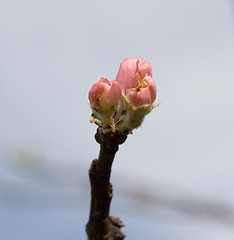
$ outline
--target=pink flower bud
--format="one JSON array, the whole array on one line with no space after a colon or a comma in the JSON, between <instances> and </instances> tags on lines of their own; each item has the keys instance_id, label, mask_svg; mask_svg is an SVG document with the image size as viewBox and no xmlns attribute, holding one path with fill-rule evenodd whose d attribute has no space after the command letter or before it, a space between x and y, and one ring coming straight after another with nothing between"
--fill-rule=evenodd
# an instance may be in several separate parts
<instances>
[{"instance_id":1,"label":"pink flower bud","mask_svg":"<svg viewBox=\"0 0 234 240\"><path fill-rule=\"evenodd\" d=\"M138 107L144 105L152 105L156 98L156 87L151 77L150 76L146 76L144 79L144 81L145 87L141 87L131 88L126 89L126 97L130 104L131 104L135 107Z\"/></svg>"},{"instance_id":2,"label":"pink flower bud","mask_svg":"<svg viewBox=\"0 0 234 240\"><path fill-rule=\"evenodd\" d=\"M126 58L121 64L117 75L116 80L120 85L123 93L126 97L127 101L134 107L139 107L145 105L152 105L156 98L156 87L154 82L152 78L152 70L150 65L148 62L144 61L140 58Z\"/></svg>"},{"instance_id":3,"label":"pink flower bud","mask_svg":"<svg viewBox=\"0 0 234 240\"><path fill-rule=\"evenodd\" d=\"M110 82L105 78L101 78L98 83L93 84L89 92L89 100L92 108L93 108L97 111L102 111L100 112L106 111L106 112L115 110L117 108L119 100L121 96L121 89L118 82L114 81Z\"/></svg>"}]
</instances>

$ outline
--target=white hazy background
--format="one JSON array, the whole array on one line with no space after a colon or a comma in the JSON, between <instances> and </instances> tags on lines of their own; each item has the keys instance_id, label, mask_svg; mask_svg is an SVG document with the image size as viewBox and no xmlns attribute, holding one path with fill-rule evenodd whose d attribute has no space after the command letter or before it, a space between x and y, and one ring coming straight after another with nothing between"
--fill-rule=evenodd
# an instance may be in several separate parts
<instances>
[{"instance_id":1,"label":"white hazy background","mask_svg":"<svg viewBox=\"0 0 234 240\"><path fill-rule=\"evenodd\" d=\"M57 1L53 0L0 0L0 240L22 240L69 240L86 239L85 228L89 212L90 191L87 172L93 158L98 156L99 147L93 138L97 127L89 123L90 109L87 97L90 86L101 77L106 77L110 80L114 80L121 61L128 57L140 57L151 63L158 93L156 101L162 103L145 120L143 126L135 131L120 148L115 160L111 180L114 186L114 198L112 203L111 214L120 216L126 226L123 230L128 239L232 240L234 236L234 81L234 2L230 0L163 1L153 0L86 1L78 0Z\"/></svg>"}]
</instances>

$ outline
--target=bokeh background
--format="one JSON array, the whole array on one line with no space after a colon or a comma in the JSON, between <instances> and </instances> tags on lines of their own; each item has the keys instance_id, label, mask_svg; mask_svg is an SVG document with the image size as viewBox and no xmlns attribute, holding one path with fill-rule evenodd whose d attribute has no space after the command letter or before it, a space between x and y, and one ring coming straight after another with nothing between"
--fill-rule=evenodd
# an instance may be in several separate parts
<instances>
[{"instance_id":1,"label":"bokeh background","mask_svg":"<svg viewBox=\"0 0 234 240\"><path fill-rule=\"evenodd\" d=\"M123 230L128 239L232 240L234 236L234 96L234 2L230 0L176 0L147 0L143 1L121 0L117 1L107 0L66 0L0 0L0 240L54 240L68 240L86 239L85 228L89 211L90 191L87 172L93 158L97 157L99 148L93 137L97 127L89 123L90 110L87 96L90 86L101 77L106 77L111 80L115 79L121 61L127 57L141 57L151 63L158 92L157 101L161 103L145 120L143 126L135 131L120 148L114 163L112 177L114 192L111 213L120 216L126 226Z\"/></svg>"}]
</instances>

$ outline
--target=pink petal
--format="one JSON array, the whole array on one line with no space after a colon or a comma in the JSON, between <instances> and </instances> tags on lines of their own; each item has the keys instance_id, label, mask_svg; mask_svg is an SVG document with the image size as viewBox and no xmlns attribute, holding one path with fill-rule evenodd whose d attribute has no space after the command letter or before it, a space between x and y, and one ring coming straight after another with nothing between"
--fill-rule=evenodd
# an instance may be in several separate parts
<instances>
[{"instance_id":1,"label":"pink petal","mask_svg":"<svg viewBox=\"0 0 234 240\"><path fill-rule=\"evenodd\" d=\"M126 90L130 88L136 87L139 85L138 74L136 71L137 67L137 61L138 63L138 67L142 77L143 78L146 76L151 76L152 78L152 71L151 67L149 63L140 58L135 58L137 57L133 58L128 58L123 61L120 65L120 67L118 73L116 77L116 81L119 82L120 85L124 93L125 94L126 94Z\"/></svg>"},{"instance_id":2,"label":"pink petal","mask_svg":"<svg viewBox=\"0 0 234 240\"><path fill-rule=\"evenodd\" d=\"M115 106L117 105L119 100L121 97L122 93L119 83L115 81L112 81L111 83L111 87L108 93L107 98L108 104L111 106Z\"/></svg>"},{"instance_id":3,"label":"pink petal","mask_svg":"<svg viewBox=\"0 0 234 240\"><path fill-rule=\"evenodd\" d=\"M145 88L138 91L137 91L134 89L128 89L126 95L127 95L127 99L131 105L132 104L135 107L137 107L148 104L151 104L151 97L149 92L147 88Z\"/></svg>"},{"instance_id":4,"label":"pink petal","mask_svg":"<svg viewBox=\"0 0 234 240\"><path fill-rule=\"evenodd\" d=\"M156 86L153 80L150 76L146 76L144 79L144 81L148 84L148 88L150 93L151 99L151 104L153 104L156 98L157 91L156 90Z\"/></svg>"},{"instance_id":5,"label":"pink petal","mask_svg":"<svg viewBox=\"0 0 234 240\"><path fill-rule=\"evenodd\" d=\"M102 78L98 81L101 83L107 83L105 84L111 85L110 81L106 78Z\"/></svg>"},{"instance_id":6,"label":"pink petal","mask_svg":"<svg viewBox=\"0 0 234 240\"><path fill-rule=\"evenodd\" d=\"M133 58L127 58L121 62L120 67L116 77L116 81L120 84L121 89L125 92L125 87L127 83L128 79L132 78L135 75L136 71L136 63L139 59L140 62L144 61L140 58L136 58L137 57Z\"/></svg>"},{"instance_id":7,"label":"pink petal","mask_svg":"<svg viewBox=\"0 0 234 240\"><path fill-rule=\"evenodd\" d=\"M138 88L140 89L134 88L130 88L126 90L126 94L127 100L135 107L137 107L148 104L152 105L156 98L156 86L154 82L150 76L146 76L144 79L144 81L147 85L146 87Z\"/></svg>"},{"instance_id":8,"label":"pink petal","mask_svg":"<svg viewBox=\"0 0 234 240\"><path fill-rule=\"evenodd\" d=\"M102 94L104 89L103 85L98 82L96 83L94 83L89 92L89 96L88 97L91 104L96 104L97 100L99 99Z\"/></svg>"}]
</instances>

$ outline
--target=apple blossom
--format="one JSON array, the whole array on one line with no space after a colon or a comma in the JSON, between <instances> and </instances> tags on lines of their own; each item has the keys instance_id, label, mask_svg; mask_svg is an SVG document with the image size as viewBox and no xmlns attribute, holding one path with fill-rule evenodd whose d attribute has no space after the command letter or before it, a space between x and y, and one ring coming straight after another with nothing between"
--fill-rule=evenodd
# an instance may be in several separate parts
<instances>
[{"instance_id":1,"label":"apple blossom","mask_svg":"<svg viewBox=\"0 0 234 240\"><path fill-rule=\"evenodd\" d=\"M102 78L92 86L89 92L89 99L92 110L92 115L89 121L95 123L102 128L103 132L116 131L120 133L131 133L133 129L138 128L144 120L145 115L151 112L153 108L158 105L153 105L156 98L156 87L152 77L152 70L150 64L140 58L126 58L121 64L115 80L110 82L106 78Z\"/></svg>"},{"instance_id":2,"label":"apple blossom","mask_svg":"<svg viewBox=\"0 0 234 240\"><path fill-rule=\"evenodd\" d=\"M99 81L92 86L89 92L89 100L92 108L94 108L98 111L103 112L113 111L117 106L119 100L121 96L121 90L119 85L118 82L114 81L110 82L105 78L101 78Z\"/></svg>"},{"instance_id":3,"label":"apple blossom","mask_svg":"<svg viewBox=\"0 0 234 240\"><path fill-rule=\"evenodd\" d=\"M90 104L92 111L92 115L90 119L91 124L92 123L96 123L97 124L104 129L110 127L114 132L114 123L113 116L116 111L117 110L119 101L121 97L121 89L117 81L110 81L105 78L101 78L97 83L93 84L89 92L88 99L89 97Z\"/></svg>"},{"instance_id":4,"label":"apple blossom","mask_svg":"<svg viewBox=\"0 0 234 240\"><path fill-rule=\"evenodd\" d=\"M120 85L124 95L125 95L128 102L134 107L139 107L147 104L152 105L156 98L156 87L152 78L152 70L150 65L148 62L144 61L140 58L127 58L121 63L120 68L117 75L116 80Z\"/></svg>"}]
</instances>

